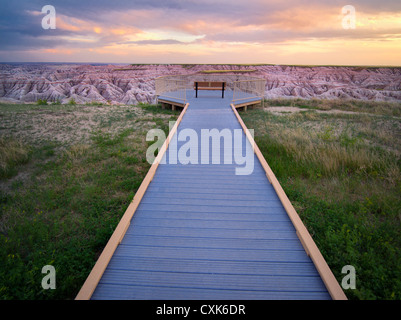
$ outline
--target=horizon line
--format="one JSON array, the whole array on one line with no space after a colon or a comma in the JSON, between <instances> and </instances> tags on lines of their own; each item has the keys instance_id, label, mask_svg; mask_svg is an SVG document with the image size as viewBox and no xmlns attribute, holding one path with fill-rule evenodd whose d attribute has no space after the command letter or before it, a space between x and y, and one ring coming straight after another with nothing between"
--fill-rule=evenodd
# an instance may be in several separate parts
<instances>
[{"instance_id":1,"label":"horizon line","mask_svg":"<svg viewBox=\"0 0 401 320\"><path fill-rule=\"evenodd\" d=\"M0 61L0 64L81 64L96 65L94 64L103 65L129 65L133 66L138 65L212 65L216 66L219 65L242 66L278 66L301 67L352 67L375 68L401 68L401 65L361 65L323 64L318 64L314 65L310 64L292 64L270 63L165 63L161 62L157 63L136 63L114 62L68 62L34 61Z\"/></svg>"}]
</instances>

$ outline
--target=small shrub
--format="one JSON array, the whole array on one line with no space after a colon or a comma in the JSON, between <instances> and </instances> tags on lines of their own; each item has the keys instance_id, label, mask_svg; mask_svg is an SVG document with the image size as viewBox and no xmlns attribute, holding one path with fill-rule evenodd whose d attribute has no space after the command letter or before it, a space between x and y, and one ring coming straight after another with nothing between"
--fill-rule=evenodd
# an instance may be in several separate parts
<instances>
[{"instance_id":1,"label":"small shrub","mask_svg":"<svg viewBox=\"0 0 401 320\"><path fill-rule=\"evenodd\" d=\"M48 101L45 99L38 99L37 101L37 105L48 105Z\"/></svg>"}]
</instances>

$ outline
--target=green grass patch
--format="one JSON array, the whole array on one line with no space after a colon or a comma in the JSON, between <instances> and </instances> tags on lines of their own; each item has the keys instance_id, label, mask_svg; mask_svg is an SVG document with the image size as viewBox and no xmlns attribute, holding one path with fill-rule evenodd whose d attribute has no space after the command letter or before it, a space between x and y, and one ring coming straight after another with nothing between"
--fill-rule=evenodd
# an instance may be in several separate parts
<instances>
[{"instance_id":1,"label":"green grass patch","mask_svg":"<svg viewBox=\"0 0 401 320\"><path fill-rule=\"evenodd\" d=\"M1 137L0 141L8 151L13 146L17 151L3 162L15 166L15 173L21 173L24 179L13 176L6 176L0 183L0 299L73 299L80 289L140 185L150 166L146 160L146 151L149 143L145 140L147 130L161 125L168 130L168 122L177 118L180 113L160 109L150 106L99 107L91 106L47 106L43 111L33 111L31 105L15 106L15 112L28 113L33 122L38 121L45 115L52 114L55 118L69 108L74 119L83 126L93 124L88 139L77 142L70 139L62 142L50 140L44 141L29 134L21 136L22 142ZM44 276L41 272L44 265L53 265L56 270L56 290L42 290L41 281ZM0 109L7 121L18 121L12 107L3 105ZM72 138L82 129L78 126L73 126L73 131L63 132ZM88 123L78 117L83 109L88 113ZM118 115L109 123L102 117L108 117L110 108L110 115ZM18 163L26 163L30 170L18 165ZM125 114L133 114L130 119L125 119ZM34 143L36 138L42 143Z\"/></svg>"},{"instance_id":2,"label":"green grass patch","mask_svg":"<svg viewBox=\"0 0 401 320\"><path fill-rule=\"evenodd\" d=\"M18 139L12 137L0 136L0 179L8 178L16 174L18 166L27 163L29 159L31 152L31 148Z\"/></svg>"}]
</instances>

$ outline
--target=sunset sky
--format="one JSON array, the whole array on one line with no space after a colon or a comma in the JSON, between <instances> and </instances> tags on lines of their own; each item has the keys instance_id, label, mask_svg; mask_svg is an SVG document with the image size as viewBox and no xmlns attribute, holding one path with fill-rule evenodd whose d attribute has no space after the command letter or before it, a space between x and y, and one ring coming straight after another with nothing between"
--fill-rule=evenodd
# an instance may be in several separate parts
<instances>
[{"instance_id":1,"label":"sunset sky","mask_svg":"<svg viewBox=\"0 0 401 320\"><path fill-rule=\"evenodd\" d=\"M353 0L348 1L329 0L249 0L245 1L233 0L130 0L0 0L0 62L83 62L118 63L250 63L317 65L401 65L401 0ZM41 11L44 5L52 5L56 10L56 29L42 29L42 19L47 15ZM342 8L347 4L356 8L356 29L344 29Z\"/></svg>"}]
</instances>

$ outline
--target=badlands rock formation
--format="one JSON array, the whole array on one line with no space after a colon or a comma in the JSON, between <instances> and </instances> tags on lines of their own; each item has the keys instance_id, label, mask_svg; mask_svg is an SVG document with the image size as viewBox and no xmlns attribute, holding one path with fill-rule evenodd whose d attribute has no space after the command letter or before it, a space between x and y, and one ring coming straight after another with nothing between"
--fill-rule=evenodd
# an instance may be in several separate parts
<instances>
[{"instance_id":1,"label":"badlands rock formation","mask_svg":"<svg viewBox=\"0 0 401 320\"><path fill-rule=\"evenodd\" d=\"M154 102L155 96L155 78L165 75L186 74L191 74L207 70L250 70L243 76L250 75L266 79L265 98L322 98L331 99L336 98L351 99L397 101L401 101L401 68L328 67L319 67L259 65L252 66L232 65L99 65L47 64L0 64L0 100L14 102L35 102L39 99L68 103L72 98L78 103L96 102L119 104L135 104L139 102Z\"/></svg>"}]
</instances>

